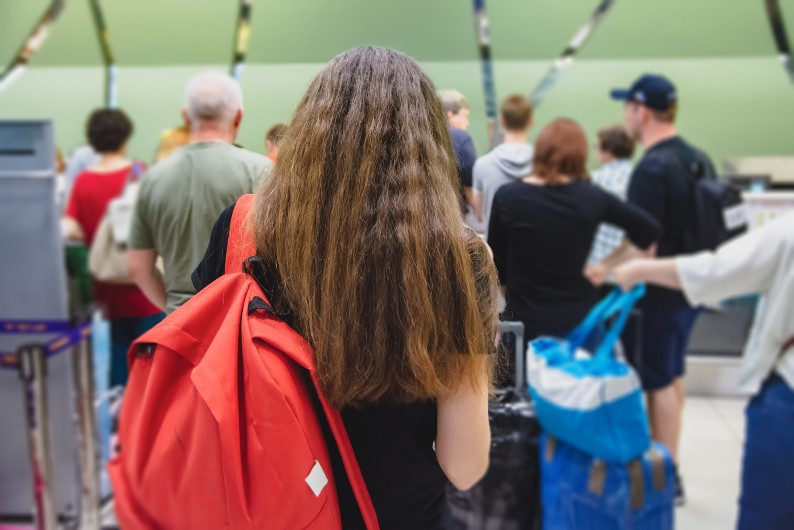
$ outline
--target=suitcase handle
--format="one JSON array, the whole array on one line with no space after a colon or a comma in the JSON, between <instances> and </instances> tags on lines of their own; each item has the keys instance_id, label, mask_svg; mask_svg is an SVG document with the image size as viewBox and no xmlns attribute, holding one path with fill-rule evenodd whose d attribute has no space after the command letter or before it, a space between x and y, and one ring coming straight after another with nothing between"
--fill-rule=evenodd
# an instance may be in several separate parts
<instances>
[{"instance_id":1,"label":"suitcase handle","mask_svg":"<svg viewBox=\"0 0 794 530\"><path fill-rule=\"evenodd\" d=\"M514 361L515 373L515 389L519 394L524 395L528 394L528 384L525 366L526 358L526 345L524 337L525 333L525 327L522 322L514 321L499 321L498 328L500 333L512 333L515 337L515 357Z\"/></svg>"}]
</instances>

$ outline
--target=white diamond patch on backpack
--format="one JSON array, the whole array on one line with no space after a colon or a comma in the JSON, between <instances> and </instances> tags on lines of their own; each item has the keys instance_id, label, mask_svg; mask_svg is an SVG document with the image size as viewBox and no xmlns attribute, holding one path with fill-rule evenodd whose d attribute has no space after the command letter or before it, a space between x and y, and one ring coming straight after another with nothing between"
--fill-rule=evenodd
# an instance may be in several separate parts
<instances>
[{"instance_id":1,"label":"white diamond patch on backpack","mask_svg":"<svg viewBox=\"0 0 794 530\"><path fill-rule=\"evenodd\" d=\"M328 483L328 479L319 462L315 460L315 464L305 480L316 496L318 497L324 488Z\"/></svg>"}]
</instances>

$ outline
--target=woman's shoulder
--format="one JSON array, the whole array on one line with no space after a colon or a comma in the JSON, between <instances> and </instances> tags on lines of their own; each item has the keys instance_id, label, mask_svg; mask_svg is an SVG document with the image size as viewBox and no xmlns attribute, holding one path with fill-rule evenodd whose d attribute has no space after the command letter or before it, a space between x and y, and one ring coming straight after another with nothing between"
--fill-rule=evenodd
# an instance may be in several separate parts
<instances>
[{"instance_id":1,"label":"woman's shoulder","mask_svg":"<svg viewBox=\"0 0 794 530\"><path fill-rule=\"evenodd\" d=\"M354 407L344 407L342 410L343 416L361 418L363 417L376 416L381 419L388 417L396 417L412 418L413 422L422 423L423 420L430 420L435 421L437 410L437 401L434 399L420 400L405 403L389 402L362 405Z\"/></svg>"},{"instance_id":2,"label":"woman's shoulder","mask_svg":"<svg viewBox=\"0 0 794 530\"><path fill-rule=\"evenodd\" d=\"M609 192L597 185L592 180L586 179L588 180L578 180L567 185L567 187L572 193L580 195L591 200L595 199L600 200L612 196Z\"/></svg>"},{"instance_id":3,"label":"woman's shoulder","mask_svg":"<svg viewBox=\"0 0 794 530\"><path fill-rule=\"evenodd\" d=\"M91 180L96 177L96 173L95 173L89 169L85 169L76 175L72 187L72 192L81 191L86 185L90 185Z\"/></svg>"},{"instance_id":4,"label":"woman's shoulder","mask_svg":"<svg viewBox=\"0 0 794 530\"><path fill-rule=\"evenodd\" d=\"M499 187L494 196L494 200L498 199L503 200L518 195L534 194L538 191L534 188L540 188L538 186L527 183L519 179L506 183Z\"/></svg>"}]
</instances>

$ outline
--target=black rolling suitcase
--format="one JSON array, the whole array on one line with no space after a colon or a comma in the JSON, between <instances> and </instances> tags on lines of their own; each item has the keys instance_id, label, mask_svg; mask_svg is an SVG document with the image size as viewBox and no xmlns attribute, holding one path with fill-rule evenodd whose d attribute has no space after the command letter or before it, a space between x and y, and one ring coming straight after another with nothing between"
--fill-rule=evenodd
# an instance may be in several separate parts
<instances>
[{"instance_id":1,"label":"black rolling suitcase","mask_svg":"<svg viewBox=\"0 0 794 530\"><path fill-rule=\"evenodd\" d=\"M499 329L503 333L515 334L516 354L515 363L516 387L500 390L497 397L489 406L491 437L490 467L484 478L470 490L462 492L451 486L448 493L449 511L449 521L448 528L458 530L539 530L541 520L539 444L540 431L526 383L524 325L518 322L502 322Z\"/></svg>"}]
</instances>

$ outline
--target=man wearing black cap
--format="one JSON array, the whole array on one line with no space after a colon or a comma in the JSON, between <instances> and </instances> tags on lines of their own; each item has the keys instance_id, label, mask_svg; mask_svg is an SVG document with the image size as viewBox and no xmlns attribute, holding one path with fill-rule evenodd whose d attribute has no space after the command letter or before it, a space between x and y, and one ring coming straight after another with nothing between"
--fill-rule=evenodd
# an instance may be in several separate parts
<instances>
[{"instance_id":1,"label":"man wearing black cap","mask_svg":"<svg viewBox=\"0 0 794 530\"><path fill-rule=\"evenodd\" d=\"M612 99L625 101L625 127L646 152L633 171L628 191L628 201L644 209L658 220L664 231L657 247L657 256L672 256L692 250L684 246L685 235L691 231L696 219L694 200L694 180L701 176L714 176L713 166L707 156L679 137L675 123L678 100L675 86L663 76L643 75L628 89L612 90ZM667 446L677 462L685 393L683 381L687 344L699 310L691 307L680 292L649 286L647 295L640 305L642 313L640 352L636 352L638 326L629 326L624 340L629 358L641 352L639 371L648 397L649 415L653 437ZM683 486L678 478L677 502L684 503Z\"/></svg>"}]
</instances>

